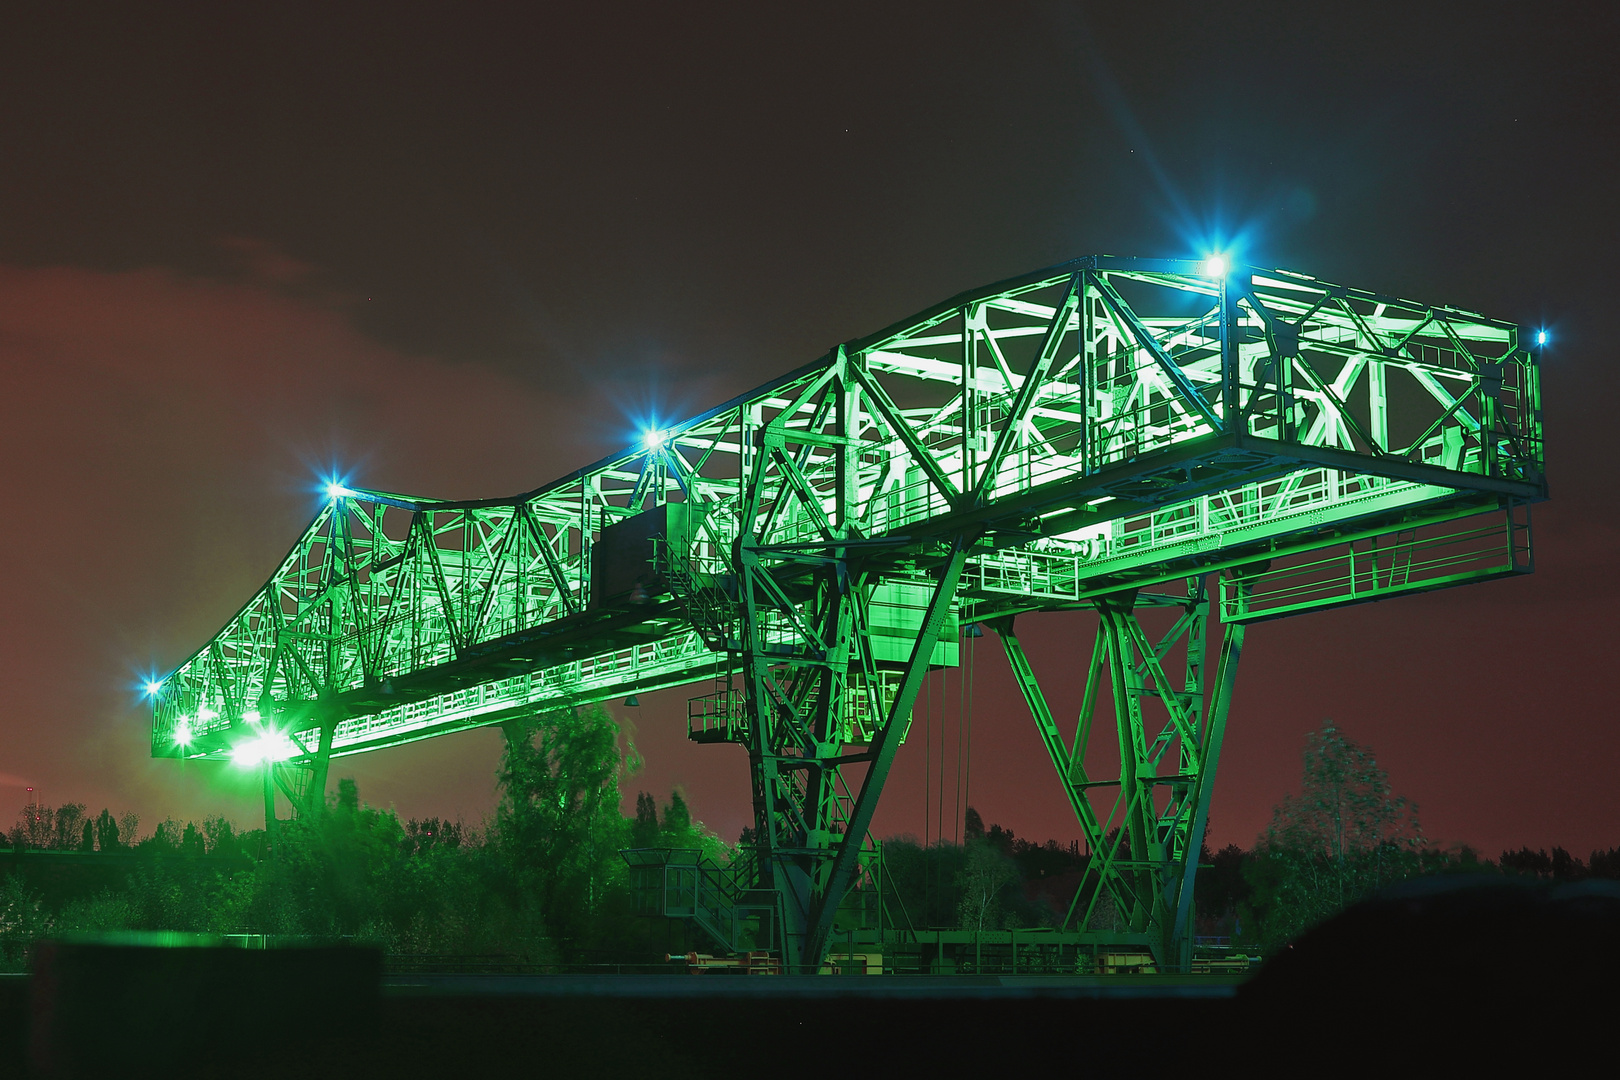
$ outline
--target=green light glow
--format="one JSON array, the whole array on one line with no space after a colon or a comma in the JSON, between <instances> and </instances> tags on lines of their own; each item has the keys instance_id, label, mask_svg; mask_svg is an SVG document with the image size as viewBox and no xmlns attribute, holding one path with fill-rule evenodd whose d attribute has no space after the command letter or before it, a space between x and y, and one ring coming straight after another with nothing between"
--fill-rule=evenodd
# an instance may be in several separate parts
<instances>
[{"instance_id":1,"label":"green light glow","mask_svg":"<svg viewBox=\"0 0 1620 1080\"><path fill-rule=\"evenodd\" d=\"M286 761L298 755L298 749L289 737L282 733L268 733L239 742L232 750L230 755L236 764L243 767L253 767L269 762Z\"/></svg>"},{"instance_id":2,"label":"green light glow","mask_svg":"<svg viewBox=\"0 0 1620 1080\"><path fill-rule=\"evenodd\" d=\"M1098 582L1157 576L1176 557L1215 558L1233 535L1254 546L1321 530L1325 522L1407 517L1474 487L1532 500L1542 487L1539 376L1533 356L1513 349L1515 327L1480 316L1385 299L1285 271L1258 271L1217 252L1161 268L1129 260L1090 259L1044 378L1020 406L1021 374L1061 307L1070 267L980 290L952 315L928 314L857 344L864 379L927 403L903 408L879 402L860 407L863 451L839 481L837 456L818 443L795 470L795 492L818 491L822 506L807 508L798 494L759 514L782 544L808 543L836 513L834 492L854 491L853 519L866 537L905 537L950 516L945 490L979 489L987 507L1051 491L1017 517L1042 522L1039 542L973 554L964 573L963 596L1075 599ZM333 497L249 604L151 696L155 722L166 733L186 702L253 701L265 716L310 694L298 656L319 624L331 693L349 702L331 743L338 756L486 724L510 710L613 698L683 683L712 659L709 645L679 619L661 621L656 649L622 639L562 662L482 682L476 693L449 674L464 652L565 619L593 607L591 553L603 525L668 501L710 504L690 570L723 575L741 527L744 446L739 439L812 387L819 369L679 424L644 422L634 447L535 492L468 508L353 489L329 473L319 487ZM1207 271L1222 258L1239 340L1225 346ZM787 439L826 439L806 405L784 422ZM219 721L193 712L199 749L224 758L232 749L211 736ZM436 692L411 698L369 690L408 676ZM1198 446L1236 436L1250 441L1242 454L1216 450L1201 466ZM1007 411L1024 407L1030 419L997 451ZM708 447L700 471L675 448ZM1189 303L1210 305L1203 317L1188 319ZM418 540L443 537L442 557ZM1501 372L1485 394L1482 370ZM1157 470L1156 455L1178 458Z\"/></svg>"},{"instance_id":3,"label":"green light glow","mask_svg":"<svg viewBox=\"0 0 1620 1080\"><path fill-rule=\"evenodd\" d=\"M711 677L719 659L745 683L688 702L690 738L748 745L761 835L788 837L776 858L827 857L807 906L796 902L784 938L815 969L852 881L882 781L930 669L958 664L960 623L984 624L1014 653L1013 617L1092 605L1103 618L1091 681L1112 686L1114 721L1136 756L1121 763L1122 802L1098 807L1029 670L1019 683L1092 850L1124 835L1137 861L1108 868L1086 904L1106 893L1130 934L1186 943L1192 880L1243 626L1252 621L1531 570L1527 505L1545 498L1539 360L1520 343L1546 343L1532 327L1251 266L1216 251L1199 260L1087 257L957 296L692 419L639 430L639 444L524 494L459 503L353 489L321 476L327 500L261 589L152 696L155 754L309 763L311 805L323 796L328 760L557 708L626 698ZM1164 671L1167 648L1204 656L1204 619L1227 622L1217 674ZM1155 647L1134 614L1136 606L1181 607L1173 639ZM776 724L761 703L780 701L785 669L805 687L778 707L801 715ZM844 797L846 764L880 777L869 795ZM1155 737L1136 700L1150 691L1166 727ZM780 764L811 764L827 782L799 785ZM1488 528L1470 520L1486 512L1508 516ZM297 723L300 743L273 727Z\"/></svg>"}]
</instances>

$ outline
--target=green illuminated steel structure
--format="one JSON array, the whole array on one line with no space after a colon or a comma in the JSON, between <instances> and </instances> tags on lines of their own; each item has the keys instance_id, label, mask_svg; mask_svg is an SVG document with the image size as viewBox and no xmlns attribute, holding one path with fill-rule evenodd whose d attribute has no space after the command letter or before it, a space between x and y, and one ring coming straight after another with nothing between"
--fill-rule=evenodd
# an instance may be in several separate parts
<instances>
[{"instance_id":1,"label":"green illuminated steel structure","mask_svg":"<svg viewBox=\"0 0 1620 1080\"><path fill-rule=\"evenodd\" d=\"M321 803L329 759L574 705L712 678L715 689L688 706L693 739L742 743L749 753L757 841L713 901L759 913L789 970L817 970L835 930L840 905L867 872L868 827L928 670L957 663L960 628L980 622L997 632L1092 853L1094 870L1070 913L1069 927L1085 933L1105 896L1119 921L1106 940L1142 944L1170 966L1187 964L1192 885L1246 625L1255 621L1531 570L1529 504L1546 497L1537 361L1514 323L1334 285L1281 269L1094 256L959 295L695 418L648 433L641 445L520 496L456 502L338 487L262 590L154 693L153 755L259 762L302 813ZM1018 638L1021 616L1082 607L1098 616L1082 711L1071 727L1054 716ZM1111 714L1119 758L1093 752Z\"/></svg>"}]
</instances>

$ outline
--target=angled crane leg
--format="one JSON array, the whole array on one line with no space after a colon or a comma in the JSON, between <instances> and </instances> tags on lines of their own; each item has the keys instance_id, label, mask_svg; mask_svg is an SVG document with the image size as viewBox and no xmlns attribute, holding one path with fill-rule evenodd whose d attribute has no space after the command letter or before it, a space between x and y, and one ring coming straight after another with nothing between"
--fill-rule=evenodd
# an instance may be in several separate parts
<instances>
[{"instance_id":1,"label":"angled crane leg","mask_svg":"<svg viewBox=\"0 0 1620 1080\"><path fill-rule=\"evenodd\" d=\"M299 816L307 813L307 800L312 772L308 767L289 762L273 762L268 765L275 787L279 789L291 805L294 815Z\"/></svg>"},{"instance_id":2,"label":"angled crane leg","mask_svg":"<svg viewBox=\"0 0 1620 1080\"><path fill-rule=\"evenodd\" d=\"M314 817L326 808L325 798L333 740L337 721L329 719L322 723L318 747L312 766L312 775L306 803L305 812Z\"/></svg>"},{"instance_id":3,"label":"angled crane leg","mask_svg":"<svg viewBox=\"0 0 1620 1080\"><path fill-rule=\"evenodd\" d=\"M322 724L316 750L303 760L266 763L265 800L267 829L274 823L274 789L279 788L291 805L296 817L314 818L325 809L325 794L336 722L329 721Z\"/></svg>"},{"instance_id":4,"label":"angled crane leg","mask_svg":"<svg viewBox=\"0 0 1620 1080\"><path fill-rule=\"evenodd\" d=\"M781 596L774 611L764 601L779 592L746 548L739 556L744 568L743 628L747 733L754 801L758 888L776 892L784 970L796 973L818 972L832 938L839 907L859 874L868 827L950 609L967 556L968 542L961 538L936 573L936 582L892 701L876 721L865 751L849 747L847 699L853 694L874 695L877 682L863 602L844 561L822 559L820 599L813 607L815 617L790 620L801 640L784 649L781 615L790 607Z\"/></svg>"},{"instance_id":5,"label":"angled crane leg","mask_svg":"<svg viewBox=\"0 0 1620 1080\"><path fill-rule=\"evenodd\" d=\"M1183 861L1180 879L1169 883L1175 891L1174 951L1182 971L1191 971L1193 928L1191 918L1197 860L1203 846L1209 807L1247 624L1235 623L1226 626L1205 726L1202 731L1203 759L1193 798L1194 813L1187 845L1188 855Z\"/></svg>"},{"instance_id":6,"label":"angled crane leg","mask_svg":"<svg viewBox=\"0 0 1620 1080\"><path fill-rule=\"evenodd\" d=\"M806 948L815 959L818 968L830 942L836 910L856 875L858 858L885 782L900 743L900 732L904 730L924 679L966 563L970 541L966 536L956 538L947 562L936 571L937 581L915 640L894 701L873 735L869 751L870 763L848 816L827 885L818 900Z\"/></svg>"},{"instance_id":7,"label":"angled crane leg","mask_svg":"<svg viewBox=\"0 0 1620 1080\"><path fill-rule=\"evenodd\" d=\"M268 761L263 764L263 792L266 836L273 845L275 837L276 822L275 801L274 764Z\"/></svg>"},{"instance_id":8,"label":"angled crane leg","mask_svg":"<svg viewBox=\"0 0 1620 1080\"><path fill-rule=\"evenodd\" d=\"M1102 942L1148 946L1163 969L1190 968L1192 888L1242 640L1242 626L1228 626L1214 683L1206 689L1202 678L1208 605L1202 581L1193 579L1186 599L1125 595L1098 600L1099 629L1087 675L1085 696L1072 740L1061 732L1009 618L989 621L1000 636L1015 677L1091 852L1091 870L1070 911L1080 913L1079 928ZM1111 696L1120 751L1119 779L1094 778L1086 763L1092 718L1106 693ZM1169 631L1156 642L1149 638L1135 615L1141 602L1180 609ZM1172 681L1165 668L1181 645L1182 678ZM1113 788L1115 796L1104 815L1090 797ZM1098 915L1110 905L1118 917L1117 925L1101 926Z\"/></svg>"}]
</instances>

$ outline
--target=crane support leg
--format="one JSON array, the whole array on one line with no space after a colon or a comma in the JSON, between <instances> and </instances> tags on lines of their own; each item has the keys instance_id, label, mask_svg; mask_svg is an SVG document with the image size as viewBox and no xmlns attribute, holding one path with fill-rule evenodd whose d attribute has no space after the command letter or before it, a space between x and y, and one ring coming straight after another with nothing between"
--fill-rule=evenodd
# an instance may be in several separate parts
<instances>
[{"instance_id":1,"label":"crane support leg","mask_svg":"<svg viewBox=\"0 0 1620 1080\"><path fill-rule=\"evenodd\" d=\"M1193 885L1243 637L1243 625L1227 626L1215 678L1206 687L1206 626L1210 605L1204 580L1192 577L1185 597L1124 593L1098 599L1099 626L1087 671L1085 694L1071 737L1064 735L1047 702L1010 617L988 621L1002 641L1013 672L1085 838L1091 859L1088 873L1065 923L1113 943L1147 945L1163 969L1189 969ZM1093 718L1106 699L1111 703L1120 753L1117 779L1088 762ZM1173 622L1163 636L1152 640L1138 619L1139 608L1167 608ZM1169 672L1180 664L1179 679Z\"/></svg>"},{"instance_id":2,"label":"crane support leg","mask_svg":"<svg viewBox=\"0 0 1620 1080\"><path fill-rule=\"evenodd\" d=\"M863 591L841 560L820 569L814 601L803 606L816 617L790 652L781 646L781 622L757 598L776 592L769 573L743 552L746 717L754 808L758 887L775 890L781 900L781 939L785 971L817 972L832 936L839 905L857 877L871 819L945 622L967 555L966 543L957 543L937 571L935 585L892 698L885 703L865 621ZM855 696L865 697L876 722L867 734L848 722Z\"/></svg>"},{"instance_id":3,"label":"crane support leg","mask_svg":"<svg viewBox=\"0 0 1620 1080\"><path fill-rule=\"evenodd\" d=\"M295 815L306 818L313 817L324 809L335 722L322 723L316 748L305 757L287 761L266 762L265 803L267 829L272 827L274 820L274 792L278 787L290 804Z\"/></svg>"},{"instance_id":4,"label":"crane support leg","mask_svg":"<svg viewBox=\"0 0 1620 1080\"><path fill-rule=\"evenodd\" d=\"M265 826L266 834L272 844L274 843L276 825L275 800L274 763L267 761L263 763L263 797L265 816Z\"/></svg>"},{"instance_id":5,"label":"crane support leg","mask_svg":"<svg viewBox=\"0 0 1620 1080\"><path fill-rule=\"evenodd\" d=\"M840 905L861 874L868 827L916 699L951 614L972 541L969 535L907 546L909 564L903 586L886 585L882 560L896 545L867 541L863 521L878 493L857 484L859 457L871 452L873 431L882 430L903 450L920 451L893 405L839 347L823 371L741 441L748 447L744 520L753 526L733 547L739 634L735 647L743 680L743 741L749 752L754 810L753 889L775 893L784 971L818 972L837 923ZM942 499L950 485L926 454L913 462ZM883 589L912 598L904 604L873 599ZM817 468L831 481L817 486L807 478ZM873 625L876 610L888 612L881 627Z\"/></svg>"}]
</instances>

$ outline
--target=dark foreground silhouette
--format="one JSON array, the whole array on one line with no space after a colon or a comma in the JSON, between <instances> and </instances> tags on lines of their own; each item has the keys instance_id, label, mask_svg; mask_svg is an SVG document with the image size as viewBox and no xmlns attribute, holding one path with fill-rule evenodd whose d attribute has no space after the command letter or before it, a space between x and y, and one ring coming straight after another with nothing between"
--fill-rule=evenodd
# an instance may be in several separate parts
<instances>
[{"instance_id":1,"label":"dark foreground silhouette","mask_svg":"<svg viewBox=\"0 0 1620 1080\"><path fill-rule=\"evenodd\" d=\"M169 949L104 943L51 943L38 951L34 976L5 986L0 1074L57 1077L428 1077L526 1075L638 1076L819 1075L852 1065L954 1074L1046 1072L1042 1063L1064 1061L1089 1073L1103 1067L1160 1070L1200 1064L1335 1073L1355 1066L1399 1074L1407 1068L1557 1059L1575 1046L1599 1044L1620 997L1620 887L1605 881L1556 886L1491 879L1443 878L1411 882L1365 901L1303 935L1237 991L1218 981L1150 977L1097 979L666 976L640 977L382 977L378 954L364 949Z\"/></svg>"},{"instance_id":2,"label":"dark foreground silhouette","mask_svg":"<svg viewBox=\"0 0 1620 1080\"><path fill-rule=\"evenodd\" d=\"M1342 1064L1379 1065L1414 1059L1440 1062L1462 1060L1500 1066L1518 1058L1549 1064L1568 1063L1565 1048L1606 1043L1620 994L1620 883L1598 879L1560 885L1478 874L1417 879L1392 886L1310 930L1279 952L1238 993L1239 1010L1252 1022L1267 1024L1269 1052L1324 1055Z\"/></svg>"}]
</instances>

